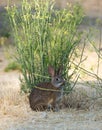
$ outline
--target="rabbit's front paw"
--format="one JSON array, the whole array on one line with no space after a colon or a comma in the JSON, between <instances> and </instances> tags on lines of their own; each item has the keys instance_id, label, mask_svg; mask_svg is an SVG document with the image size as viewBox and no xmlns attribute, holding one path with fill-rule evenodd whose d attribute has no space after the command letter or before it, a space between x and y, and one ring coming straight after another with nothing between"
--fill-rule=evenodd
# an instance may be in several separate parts
<instances>
[{"instance_id":1,"label":"rabbit's front paw","mask_svg":"<svg viewBox=\"0 0 102 130\"><path fill-rule=\"evenodd\" d=\"M47 109L47 111L51 111L52 109L52 105L50 104L48 104Z\"/></svg>"},{"instance_id":2,"label":"rabbit's front paw","mask_svg":"<svg viewBox=\"0 0 102 130\"><path fill-rule=\"evenodd\" d=\"M60 105L56 104L53 110L55 112L59 112L60 111L59 106Z\"/></svg>"}]
</instances>

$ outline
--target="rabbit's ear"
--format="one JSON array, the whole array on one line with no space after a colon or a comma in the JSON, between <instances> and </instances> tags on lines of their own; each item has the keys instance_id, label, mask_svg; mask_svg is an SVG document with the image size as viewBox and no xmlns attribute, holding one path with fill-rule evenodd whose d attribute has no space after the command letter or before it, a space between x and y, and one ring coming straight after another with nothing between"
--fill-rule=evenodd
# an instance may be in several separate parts
<instances>
[{"instance_id":1,"label":"rabbit's ear","mask_svg":"<svg viewBox=\"0 0 102 130\"><path fill-rule=\"evenodd\" d=\"M58 70L57 73L58 75L62 74L63 66L61 65Z\"/></svg>"},{"instance_id":2,"label":"rabbit's ear","mask_svg":"<svg viewBox=\"0 0 102 130\"><path fill-rule=\"evenodd\" d=\"M55 76L55 72L53 67L51 66L48 67L48 71L50 75L50 76L54 77Z\"/></svg>"}]
</instances>

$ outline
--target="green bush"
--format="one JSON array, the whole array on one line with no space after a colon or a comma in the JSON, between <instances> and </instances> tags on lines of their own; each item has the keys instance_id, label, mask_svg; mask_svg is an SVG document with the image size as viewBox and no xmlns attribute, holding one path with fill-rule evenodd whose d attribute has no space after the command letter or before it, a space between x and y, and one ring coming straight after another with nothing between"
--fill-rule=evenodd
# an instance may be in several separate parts
<instances>
[{"instance_id":1,"label":"green bush","mask_svg":"<svg viewBox=\"0 0 102 130\"><path fill-rule=\"evenodd\" d=\"M26 92L30 90L35 85L40 82L49 80L48 75L47 69L50 64L56 68L57 70L59 66L63 66L63 74L66 80L68 81L66 86L68 86L73 75L73 71L69 76L69 71L71 67L71 59L74 53L76 48L80 42L82 34L78 31L78 27L82 21L84 15L83 14L82 8L78 5L74 5L72 6L68 5L68 7L64 9L58 10L55 7L55 3L51 0L34 0L31 2L26 1L28 0L23 0L22 5L21 3L21 8L19 8L15 6L9 7L8 5L7 9L11 24L15 40L15 44L17 51L18 55L17 59L19 63L21 66L23 78L21 81L23 84L22 90ZM70 88L69 86L68 89Z\"/></svg>"}]
</instances>

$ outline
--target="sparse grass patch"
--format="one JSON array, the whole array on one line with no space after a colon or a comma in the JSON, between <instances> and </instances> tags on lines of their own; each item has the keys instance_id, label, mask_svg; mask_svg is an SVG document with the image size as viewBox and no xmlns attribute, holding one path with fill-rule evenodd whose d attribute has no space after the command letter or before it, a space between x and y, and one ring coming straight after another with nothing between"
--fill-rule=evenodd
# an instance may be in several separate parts
<instances>
[{"instance_id":1,"label":"sparse grass patch","mask_svg":"<svg viewBox=\"0 0 102 130\"><path fill-rule=\"evenodd\" d=\"M4 70L6 72L12 71L15 70L21 71L21 67L20 66L17 62L13 61L14 62L10 62Z\"/></svg>"},{"instance_id":2,"label":"sparse grass patch","mask_svg":"<svg viewBox=\"0 0 102 130\"><path fill-rule=\"evenodd\" d=\"M5 83L5 86L0 84L1 85L0 88L1 86L0 93L0 113L1 111L3 115L7 115L14 116L21 118L22 118L24 115L25 117L24 112L26 114L26 110L28 106L29 108L28 102L27 95L23 94L25 95L21 95L20 92L19 88L14 89L16 88L12 87L15 85L15 87L17 87L15 83L9 84L11 83ZM23 110L24 113L22 113Z\"/></svg>"}]
</instances>

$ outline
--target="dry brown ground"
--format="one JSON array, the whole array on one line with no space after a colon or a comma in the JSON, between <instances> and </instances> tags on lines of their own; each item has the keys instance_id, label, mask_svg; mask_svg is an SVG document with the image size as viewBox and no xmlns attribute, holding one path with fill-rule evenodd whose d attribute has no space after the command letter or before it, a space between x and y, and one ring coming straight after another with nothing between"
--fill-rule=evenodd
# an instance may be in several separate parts
<instances>
[{"instance_id":1,"label":"dry brown ground","mask_svg":"<svg viewBox=\"0 0 102 130\"><path fill-rule=\"evenodd\" d=\"M29 107L29 105L28 100L26 96L20 94L19 75L20 75L17 71L6 73L3 70L7 64L8 63L4 56L4 54L1 49L0 52L0 130L102 130L102 98L96 99L98 100L92 99L97 96L98 96L98 92L95 89L88 86L84 83L81 83L77 84L76 89L74 92L67 97L65 97L63 104L68 106L69 107L68 108L64 108L58 112L52 113L54 112L33 112ZM93 67L95 68L95 64L97 60L96 56L98 56L93 52L87 52L86 50L85 55L88 54L88 60L86 64L83 65L89 69ZM88 80L88 77L83 80ZM76 109L79 107L81 109ZM69 108L71 106L73 108Z\"/></svg>"}]
</instances>

